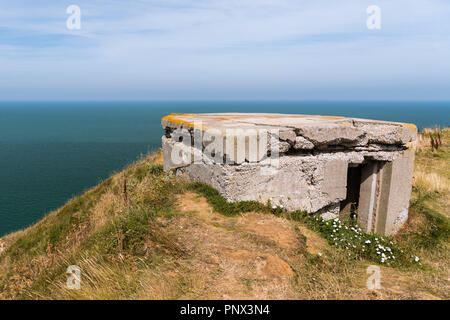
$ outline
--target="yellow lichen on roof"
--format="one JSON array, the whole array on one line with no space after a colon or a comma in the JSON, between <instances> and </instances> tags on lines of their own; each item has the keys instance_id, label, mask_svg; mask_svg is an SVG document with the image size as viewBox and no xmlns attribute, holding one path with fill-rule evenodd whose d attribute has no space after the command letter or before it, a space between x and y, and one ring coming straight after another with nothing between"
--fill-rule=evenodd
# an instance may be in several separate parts
<instances>
[{"instance_id":1,"label":"yellow lichen on roof","mask_svg":"<svg viewBox=\"0 0 450 320\"><path fill-rule=\"evenodd\" d=\"M416 125L411 123L403 123L401 124L405 127L409 127L411 130L412 134L415 134L413 133L418 132L418 129Z\"/></svg>"},{"instance_id":2,"label":"yellow lichen on roof","mask_svg":"<svg viewBox=\"0 0 450 320\"><path fill-rule=\"evenodd\" d=\"M237 115L233 114L229 115L219 115L201 114L179 113L173 113L169 115L162 118L162 119L177 123L182 123L191 126L195 125L185 120L180 119L179 117L189 116L193 117L200 116L210 116L215 118L213 119L219 121L224 120L245 119L251 117L256 117L270 119L285 118L287 115L257 115L259 114L251 115L247 114L243 115ZM334 116L309 115L293 114L295 115L289 115L289 117L294 118L311 118L331 120L337 120L346 119L346 117Z\"/></svg>"},{"instance_id":3,"label":"yellow lichen on roof","mask_svg":"<svg viewBox=\"0 0 450 320\"><path fill-rule=\"evenodd\" d=\"M194 127L194 124L190 122L177 118L175 117L178 116L192 116L195 114L189 114L173 113L162 118L162 120L171 121L169 122L179 123L190 127Z\"/></svg>"},{"instance_id":4,"label":"yellow lichen on roof","mask_svg":"<svg viewBox=\"0 0 450 320\"><path fill-rule=\"evenodd\" d=\"M310 116L313 117L329 120L337 120L346 119L346 117L334 116Z\"/></svg>"},{"instance_id":5,"label":"yellow lichen on roof","mask_svg":"<svg viewBox=\"0 0 450 320\"><path fill-rule=\"evenodd\" d=\"M411 127L413 130L417 130L417 126L415 124L409 123L402 123L402 125L406 127L407 126Z\"/></svg>"}]
</instances>

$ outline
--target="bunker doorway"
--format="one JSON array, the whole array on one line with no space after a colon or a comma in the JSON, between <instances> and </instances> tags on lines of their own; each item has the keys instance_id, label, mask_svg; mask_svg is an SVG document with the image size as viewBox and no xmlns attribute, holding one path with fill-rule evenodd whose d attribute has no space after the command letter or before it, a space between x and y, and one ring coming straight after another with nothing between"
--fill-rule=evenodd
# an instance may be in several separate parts
<instances>
[{"instance_id":1,"label":"bunker doorway","mask_svg":"<svg viewBox=\"0 0 450 320\"><path fill-rule=\"evenodd\" d=\"M346 197L340 204L340 217L344 219L347 218L356 218L359 204L360 194L361 180L363 165L361 164L349 164L347 172L347 188Z\"/></svg>"}]
</instances>

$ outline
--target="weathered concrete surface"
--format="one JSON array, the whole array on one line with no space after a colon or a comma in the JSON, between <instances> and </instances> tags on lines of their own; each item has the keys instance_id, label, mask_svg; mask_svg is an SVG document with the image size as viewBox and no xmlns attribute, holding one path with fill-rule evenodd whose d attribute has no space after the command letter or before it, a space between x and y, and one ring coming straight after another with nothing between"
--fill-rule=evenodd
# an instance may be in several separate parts
<instances>
[{"instance_id":1,"label":"weathered concrete surface","mask_svg":"<svg viewBox=\"0 0 450 320\"><path fill-rule=\"evenodd\" d=\"M408 216L409 203L412 186L412 176L414 168L414 150L408 150L403 153L402 156L386 164L384 170L382 177L382 182L384 185L381 190L380 203L380 209L377 213L375 232L391 235L396 233L406 220Z\"/></svg>"},{"instance_id":2,"label":"weathered concrete surface","mask_svg":"<svg viewBox=\"0 0 450 320\"><path fill-rule=\"evenodd\" d=\"M260 163L244 163L240 165L203 164L191 164L179 169L177 173L184 174L191 180L210 184L220 192L222 196L231 201L242 201L251 200L265 203L269 200L273 205L280 205L289 210L304 210L311 213L316 212L332 204L339 206L339 202L345 199L347 186L346 175L348 163L362 163L365 157L361 152L337 152L333 153L320 153L313 155L305 155L301 156L287 155L280 158L279 168L269 175L264 170L270 168ZM373 153L366 156L374 157Z\"/></svg>"},{"instance_id":3,"label":"weathered concrete surface","mask_svg":"<svg viewBox=\"0 0 450 320\"><path fill-rule=\"evenodd\" d=\"M340 202L346 198L348 165L363 165L358 220L365 230L382 234L393 234L404 223L410 198L414 152L411 147L416 139L417 130L414 125L398 123L336 117L266 114L232 114L170 115L161 120L166 133L163 137L164 169L171 169L193 181L203 182L212 185L229 201L253 200L282 206L288 210L300 210L321 214L325 219L339 216ZM279 162L277 168L273 167L260 147L259 143L271 145L274 141L279 141ZM252 137L248 129L277 129L277 135ZM204 135L199 144L191 148L194 135ZM184 139L180 139L177 129L184 129ZM178 157L174 163L174 154L184 154L189 157ZM233 132L229 129L241 129Z\"/></svg>"},{"instance_id":4,"label":"weathered concrete surface","mask_svg":"<svg viewBox=\"0 0 450 320\"><path fill-rule=\"evenodd\" d=\"M273 114L258 114L223 113L219 114L173 114L162 118L162 127L168 131L179 128L193 129L195 125L201 122L203 131L209 129L217 130L225 137L228 129L239 129L243 130L254 129L279 129L279 139L289 143L291 147L283 152L288 151L296 145L296 150L302 149L325 148L330 145L354 146L387 145L403 145L416 140L417 128L411 124L351 118L320 116Z\"/></svg>"},{"instance_id":5,"label":"weathered concrete surface","mask_svg":"<svg viewBox=\"0 0 450 320\"><path fill-rule=\"evenodd\" d=\"M377 190L379 190L379 173L381 169L380 163L376 162L371 162L362 168L361 176L360 195L358 211L358 222L360 226L364 231L369 232L373 232L374 228L373 223L379 203L379 198Z\"/></svg>"}]
</instances>

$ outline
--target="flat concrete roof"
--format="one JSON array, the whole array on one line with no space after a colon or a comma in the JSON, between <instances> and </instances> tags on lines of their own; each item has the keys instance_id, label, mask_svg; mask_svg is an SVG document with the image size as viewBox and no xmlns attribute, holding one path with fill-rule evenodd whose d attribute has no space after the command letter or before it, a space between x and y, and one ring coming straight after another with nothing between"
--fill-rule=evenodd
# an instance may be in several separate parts
<instances>
[{"instance_id":1,"label":"flat concrete roof","mask_svg":"<svg viewBox=\"0 0 450 320\"><path fill-rule=\"evenodd\" d=\"M338 138L342 141L347 142L357 141L361 142L367 140L364 144L372 143L387 144L405 144L416 139L417 128L414 124L364 119L329 116L290 114L267 113L206 113L202 114L172 114L162 118L162 127L165 129L188 128L193 128L195 124L201 122L202 125L201 130L216 129L222 131L225 136L227 129L279 129L283 136L289 136L289 131L297 136L301 136L317 144L328 144Z\"/></svg>"}]
</instances>

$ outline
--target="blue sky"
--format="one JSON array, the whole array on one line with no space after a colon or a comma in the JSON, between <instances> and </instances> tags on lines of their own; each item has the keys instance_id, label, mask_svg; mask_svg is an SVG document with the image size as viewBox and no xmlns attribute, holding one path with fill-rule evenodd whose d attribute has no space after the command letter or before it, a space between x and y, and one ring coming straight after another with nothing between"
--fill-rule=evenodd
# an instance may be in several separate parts
<instances>
[{"instance_id":1,"label":"blue sky","mask_svg":"<svg viewBox=\"0 0 450 320\"><path fill-rule=\"evenodd\" d=\"M118 100L189 99L285 99L294 100L313 99L450 100L450 0L339 0L122 0L55 1L41 0L0 0L0 100ZM74 4L81 8L81 31L66 29L67 7ZM378 5L381 9L381 30L369 30L366 26L368 5Z\"/></svg>"}]
</instances>

